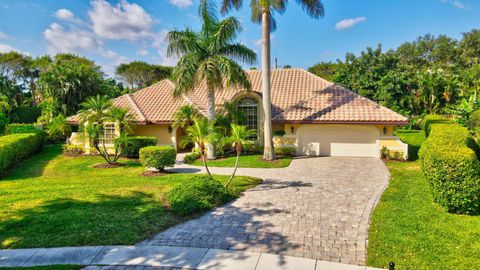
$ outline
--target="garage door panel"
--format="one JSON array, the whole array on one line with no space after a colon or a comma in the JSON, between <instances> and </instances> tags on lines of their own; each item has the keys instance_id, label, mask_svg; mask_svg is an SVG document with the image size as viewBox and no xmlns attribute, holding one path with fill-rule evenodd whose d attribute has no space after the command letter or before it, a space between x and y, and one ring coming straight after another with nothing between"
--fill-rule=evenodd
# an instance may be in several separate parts
<instances>
[{"instance_id":1,"label":"garage door panel","mask_svg":"<svg viewBox=\"0 0 480 270\"><path fill-rule=\"evenodd\" d=\"M379 136L378 129L372 126L333 125L313 125L311 126L303 126L298 130L299 142L299 150L300 154L311 155L334 156L346 156L369 157L378 157L378 151L377 140ZM320 151L315 151L311 149L318 145L319 145Z\"/></svg>"}]
</instances>

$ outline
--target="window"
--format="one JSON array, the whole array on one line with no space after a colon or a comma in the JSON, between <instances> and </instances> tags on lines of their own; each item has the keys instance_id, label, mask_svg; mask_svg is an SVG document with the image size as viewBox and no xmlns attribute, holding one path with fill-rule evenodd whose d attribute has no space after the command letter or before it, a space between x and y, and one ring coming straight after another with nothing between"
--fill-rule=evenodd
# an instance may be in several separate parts
<instances>
[{"instance_id":1,"label":"window","mask_svg":"<svg viewBox=\"0 0 480 270\"><path fill-rule=\"evenodd\" d=\"M112 145L116 136L115 124L104 124L103 129L103 134L100 135L100 143L103 144L108 145Z\"/></svg>"},{"instance_id":2,"label":"window","mask_svg":"<svg viewBox=\"0 0 480 270\"><path fill-rule=\"evenodd\" d=\"M239 124L247 126L247 128L251 130L255 130L255 134L249 137L248 139L253 140L257 140L258 138L258 102L255 98L251 97L245 97L241 99L240 99L238 103L238 110L242 113L244 117L243 121L240 121Z\"/></svg>"}]
</instances>

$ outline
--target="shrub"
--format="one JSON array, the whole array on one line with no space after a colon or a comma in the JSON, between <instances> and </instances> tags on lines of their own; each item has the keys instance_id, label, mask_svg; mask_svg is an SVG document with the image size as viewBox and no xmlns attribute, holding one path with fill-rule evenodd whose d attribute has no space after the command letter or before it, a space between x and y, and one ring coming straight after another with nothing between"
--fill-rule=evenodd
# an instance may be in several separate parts
<instances>
[{"instance_id":1,"label":"shrub","mask_svg":"<svg viewBox=\"0 0 480 270\"><path fill-rule=\"evenodd\" d=\"M208 210L232 200L235 196L232 191L226 188L219 182L208 176L196 176L191 179L183 183L176 186L166 194L172 211L180 215L187 215Z\"/></svg>"},{"instance_id":2,"label":"shrub","mask_svg":"<svg viewBox=\"0 0 480 270\"><path fill-rule=\"evenodd\" d=\"M23 159L27 158L41 150L43 146L44 138L43 133L36 132L34 133L29 133L13 134L0 137L0 174L1 176L5 175L7 170L15 164Z\"/></svg>"},{"instance_id":3,"label":"shrub","mask_svg":"<svg viewBox=\"0 0 480 270\"><path fill-rule=\"evenodd\" d=\"M48 140L52 142L56 142L63 141L71 134L71 126L67 124L67 122L66 117L61 114L60 114L55 117L51 119L51 120L46 126L46 132L48 136Z\"/></svg>"},{"instance_id":4,"label":"shrub","mask_svg":"<svg viewBox=\"0 0 480 270\"><path fill-rule=\"evenodd\" d=\"M4 134L7 127L9 123L9 119L1 112L0 113L0 134Z\"/></svg>"},{"instance_id":5,"label":"shrub","mask_svg":"<svg viewBox=\"0 0 480 270\"><path fill-rule=\"evenodd\" d=\"M142 165L148 168L154 168L160 171L164 171L164 167L174 167L176 160L176 149L172 146L149 146L140 149L139 154Z\"/></svg>"},{"instance_id":6,"label":"shrub","mask_svg":"<svg viewBox=\"0 0 480 270\"><path fill-rule=\"evenodd\" d=\"M390 151L387 147L383 146L381 150L380 149L381 158L384 159L388 158L390 155Z\"/></svg>"},{"instance_id":7,"label":"shrub","mask_svg":"<svg viewBox=\"0 0 480 270\"><path fill-rule=\"evenodd\" d=\"M79 145L69 145L67 144L63 146L63 153L69 155L81 155L85 152L83 147Z\"/></svg>"},{"instance_id":8,"label":"shrub","mask_svg":"<svg viewBox=\"0 0 480 270\"><path fill-rule=\"evenodd\" d=\"M443 116L439 115L428 115L424 117L421 124L422 129L424 130L427 137L429 136L431 130L431 126L434 124L441 124L439 123L446 124L452 124L453 122Z\"/></svg>"},{"instance_id":9,"label":"shrub","mask_svg":"<svg viewBox=\"0 0 480 270\"><path fill-rule=\"evenodd\" d=\"M279 147L275 147L275 154L280 155L294 156L296 153L296 148L291 146L277 146Z\"/></svg>"},{"instance_id":10,"label":"shrub","mask_svg":"<svg viewBox=\"0 0 480 270\"><path fill-rule=\"evenodd\" d=\"M155 146L157 143L157 137L137 136L133 136L131 137L127 137L126 140L126 148L124 153L124 157L125 156L129 158L139 158L139 153L140 149L149 146Z\"/></svg>"},{"instance_id":11,"label":"shrub","mask_svg":"<svg viewBox=\"0 0 480 270\"><path fill-rule=\"evenodd\" d=\"M278 130L274 132L274 136L277 137L282 137L286 135L284 134L286 134L284 130Z\"/></svg>"},{"instance_id":12,"label":"shrub","mask_svg":"<svg viewBox=\"0 0 480 270\"><path fill-rule=\"evenodd\" d=\"M188 164L191 163L192 163L201 157L201 155L199 151L195 150L194 149L191 153L187 154L184 158L184 162Z\"/></svg>"},{"instance_id":13,"label":"shrub","mask_svg":"<svg viewBox=\"0 0 480 270\"><path fill-rule=\"evenodd\" d=\"M435 124L431 130L431 136L423 143L419 153L421 159L422 169L426 178L429 183L435 201L444 207L450 212L471 214L480 212L480 165L474 151L470 148L474 145L471 137L467 129L456 125L451 125Z\"/></svg>"},{"instance_id":14,"label":"shrub","mask_svg":"<svg viewBox=\"0 0 480 270\"><path fill-rule=\"evenodd\" d=\"M40 132L43 133L43 131L32 124L11 124L7 126L7 128L6 133L9 134L28 133L36 133Z\"/></svg>"},{"instance_id":15,"label":"shrub","mask_svg":"<svg viewBox=\"0 0 480 270\"><path fill-rule=\"evenodd\" d=\"M470 115L468 124L468 128L478 134L480 133L480 110L479 110L472 112Z\"/></svg>"},{"instance_id":16,"label":"shrub","mask_svg":"<svg viewBox=\"0 0 480 270\"><path fill-rule=\"evenodd\" d=\"M18 108L12 113L12 122L17 123L23 123L30 124L35 123L40 116L41 114L41 110L39 107L33 106L32 107L26 106L22 106Z\"/></svg>"},{"instance_id":17,"label":"shrub","mask_svg":"<svg viewBox=\"0 0 480 270\"><path fill-rule=\"evenodd\" d=\"M248 144L244 145L242 150L244 154L262 154L263 152L263 146L258 144Z\"/></svg>"}]
</instances>

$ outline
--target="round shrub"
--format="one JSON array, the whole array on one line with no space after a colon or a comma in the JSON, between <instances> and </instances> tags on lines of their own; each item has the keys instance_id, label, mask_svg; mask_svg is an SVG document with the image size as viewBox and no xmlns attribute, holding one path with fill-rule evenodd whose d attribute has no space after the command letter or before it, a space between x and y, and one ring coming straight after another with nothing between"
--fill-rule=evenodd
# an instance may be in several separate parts
<instances>
[{"instance_id":1,"label":"round shrub","mask_svg":"<svg viewBox=\"0 0 480 270\"><path fill-rule=\"evenodd\" d=\"M190 180L176 186L167 193L167 198L173 212L180 215L187 215L208 210L232 200L235 196L233 192L223 186L219 181L215 180L208 176L195 176Z\"/></svg>"},{"instance_id":2,"label":"round shrub","mask_svg":"<svg viewBox=\"0 0 480 270\"><path fill-rule=\"evenodd\" d=\"M129 158L139 158L139 153L140 149L149 146L155 146L157 143L157 137L139 136L133 136L131 137L127 137L126 140L126 146L125 150L124 155Z\"/></svg>"},{"instance_id":3,"label":"round shrub","mask_svg":"<svg viewBox=\"0 0 480 270\"><path fill-rule=\"evenodd\" d=\"M139 152L140 158L142 165L148 168L154 168L160 171L164 171L165 167L174 167L176 160L176 149L172 146L150 146L141 148Z\"/></svg>"},{"instance_id":4,"label":"round shrub","mask_svg":"<svg viewBox=\"0 0 480 270\"><path fill-rule=\"evenodd\" d=\"M476 133L480 133L480 110L478 110L471 113L469 119L469 129L473 130Z\"/></svg>"}]
</instances>

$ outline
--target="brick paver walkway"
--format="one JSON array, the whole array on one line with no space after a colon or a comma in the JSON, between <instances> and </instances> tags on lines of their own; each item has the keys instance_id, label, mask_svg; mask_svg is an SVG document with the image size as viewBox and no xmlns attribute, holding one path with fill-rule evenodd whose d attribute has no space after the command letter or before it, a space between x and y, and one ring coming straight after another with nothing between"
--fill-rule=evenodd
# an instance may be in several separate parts
<instances>
[{"instance_id":1,"label":"brick paver walkway","mask_svg":"<svg viewBox=\"0 0 480 270\"><path fill-rule=\"evenodd\" d=\"M225 206L217 208L199 218L173 227L138 245L159 245L214 248L236 250L244 250L288 255L351 264L364 265L368 238L369 217L374 206L388 183L389 173L381 160L370 158L346 158L324 157L293 160L289 167L280 169L239 169L237 174L260 177L265 181L255 188L245 192L244 196ZM212 174L230 174L232 168L211 168ZM194 172L200 168L180 164L175 170Z\"/></svg>"}]
</instances>

